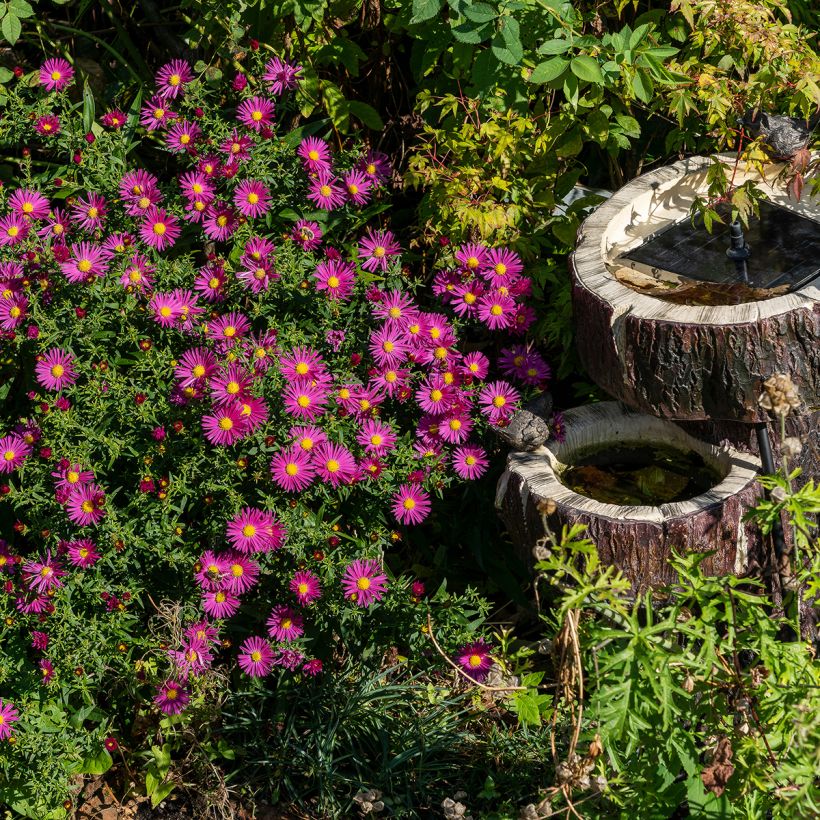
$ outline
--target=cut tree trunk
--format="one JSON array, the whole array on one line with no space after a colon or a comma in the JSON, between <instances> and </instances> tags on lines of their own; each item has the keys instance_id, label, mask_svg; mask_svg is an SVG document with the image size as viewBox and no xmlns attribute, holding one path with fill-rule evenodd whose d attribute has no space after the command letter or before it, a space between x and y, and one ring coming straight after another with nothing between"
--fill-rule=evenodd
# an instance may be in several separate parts
<instances>
[{"instance_id":1,"label":"cut tree trunk","mask_svg":"<svg viewBox=\"0 0 820 820\"><path fill-rule=\"evenodd\" d=\"M750 422L767 420L767 413L756 404L764 381L776 373L787 373L796 384L805 404L820 407L820 290L811 284L792 293L737 305L699 306L677 304L629 287L615 275L616 259L664 227L687 218L694 196L705 193L708 158L697 157L655 170L627 184L582 223L577 248L571 258L578 349L582 363L594 381L611 396L636 409L674 420L717 419ZM799 203L789 200L785 191L766 182L764 187L769 199L820 223L820 206L807 197ZM754 174L740 171L737 183Z\"/></svg>"},{"instance_id":2,"label":"cut tree trunk","mask_svg":"<svg viewBox=\"0 0 820 820\"><path fill-rule=\"evenodd\" d=\"M602 562L620 569L632 585L633 592L672 584L678 579L669 561L673 552L714 552L701 563L706 574L718 576L760 574L760 569L767 564L763 538L755 525L742 521L745 514L763 494L756 478L760 464L754 456L742 454L733 449L713 446L692 437L671 422L636 413L613 401L567 411L565 418L566 437L562 443L553 442L530 453L510 453L506 472L499 481L496 504L522 559L533 562L532 550L545 533L539 505L549 499L554 510L546 519L552 533L559 533L564 525L582 524L596 545ZM595 447L633 443L643 445L659 444L697 453L723 477L710 491L689 500L655 506L621 506L601 503L573 491L562 483L560 476L564 467L572 462L573 454Z\"/></svg>"}]
</instances>

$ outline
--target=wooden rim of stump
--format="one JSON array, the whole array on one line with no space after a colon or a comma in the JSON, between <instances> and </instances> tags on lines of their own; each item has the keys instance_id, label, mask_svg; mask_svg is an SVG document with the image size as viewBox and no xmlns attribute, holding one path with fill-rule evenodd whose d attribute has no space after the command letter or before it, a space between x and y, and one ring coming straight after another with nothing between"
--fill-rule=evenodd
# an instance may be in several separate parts
<instances>
[{"instance_id":1,"label":"wooden rim of stump","mask_svg":"<svg viewBox=\"0 0 820 820\"><path fill-rule=\"evenodd\" d=\"M538 500L552 499L559 507L570 508L584 514L617 521L629 521L662 524L667 521L697 514L721 504L743 491L755 482L760 469L760 459L729 447L720 447L697 439L685 432L672 422L632 411L617 402L604 402L574 409L564 412L566 435L563 442L554 441L531 452L512 452L508 458L507 468L498 485L496 505L500 506L507 492L510 473L516 473L521 480L521 491ZM627 443L660 444L700 455L708 465L719 471L723 476L720 482L706 492L688 500L663 504L659 506L638 506L606 504L580 494L563 484L558 475L562 467L570 464L573 454L595 446L617 445Z\"/></svg>"},{"instance_id":2,"label":"wooden rim of stump","mask_svg":"<svg viewBox=\"0 0 820 820\"><path fill-rule=\"evenodd\" d=\"M580 227L576 249L570 257L579 355L590 375L608 394L632 407L670 419L695 420L714 418L757 423L768 419L767 414L756 405L762 382L776 372L792 374L806 405L820 405L820 352L813 352L820 347L820 288L812 284L774 298L735 305L682 305L635 290L615 278L616 259L668 225L687 219L695 196L706 196L709 157L692 157L652 171L628 183L594 211ZM774 181L783 165L767 166L765 178L741 162L735 180L737 184L756 178L769 200L817 223L820 232L820 203L806 196L799 203L789 198L784 186ZM721 160L733 166L735 156L721 155Z\"/></svg>"}]
</instances>

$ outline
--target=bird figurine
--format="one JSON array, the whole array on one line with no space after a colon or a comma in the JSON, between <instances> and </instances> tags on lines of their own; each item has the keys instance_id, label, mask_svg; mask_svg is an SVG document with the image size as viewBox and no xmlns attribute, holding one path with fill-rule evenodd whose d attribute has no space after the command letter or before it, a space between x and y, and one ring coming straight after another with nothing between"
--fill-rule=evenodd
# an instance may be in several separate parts
<instances>
[{"instance_id":1,"label":"bird figurine","mask_svg":"<svg viewBox=\"0 0 820 820\"><path fill-rule=\"evenodd\" d=\"M789 160L809 145L814 130L820 122L820 111L809 120L751 110L746 112L740 122L754 138L760 136L776 160Z\"/></svg>"},{"instance_id":2,"label":"bird figurine","mask_svg":"<svg viewBox=\"0 0 820 820\"><path fill-rule=\"evenodd\" d=\"M550 438L551 430L548 419L552 410L553 400L550 392L543 392L526 404L521 410L516 413L506 427L496 429L500 438L513 448L520 451L532 451L542 445Z\"/></svg>"}]
</instances>

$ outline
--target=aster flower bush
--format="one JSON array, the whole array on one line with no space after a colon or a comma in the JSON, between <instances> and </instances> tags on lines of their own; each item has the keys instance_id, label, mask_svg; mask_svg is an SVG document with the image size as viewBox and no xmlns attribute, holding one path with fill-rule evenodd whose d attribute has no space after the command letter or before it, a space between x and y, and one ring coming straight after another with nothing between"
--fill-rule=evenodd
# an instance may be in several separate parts
<instances>
[{"instance_id":1,"label":"aster flower bush","mask_svg":"<svg viewBox=\"0 0 820 820\"><path fill-rule=\"evenodd\" d=\"M401 644L411 659L430 649L418 616L421 603L435 611L440 642L459 660L487 647L480 664L466 665L478 681L490 647L474 643L486 604L474 592L425 594L424 585L407 574L399 548L402 527L423 524L447 486L479 478L488 468L493 429L508 422L525 393L545 386L550 369L523 337L533 318L521 259L510 251L468 243L445 256L429 290L403 263L401 244L380 215L387 206L388 156L362 146L330 147L321 121L299 126L290 94L299 82L300 66L257 56L252 80L234 81L228 94L183 60L164 65L140 98L116 100L102 113L87 91L80 114L70 95L77 79L68 61L52 59L9 90L1 141L25 145L16 182L0 191L0 527L2 646L0 685L9 693L2 732L16 740L0 764L30 805L53 804L53 785L25 785L20 773L25 760L62 759L64 776L110 766L110 744L136 710L166 728L211 712L222 699L215 667L230 672L241 689L273 674L312 681L353 652ZM41 743L44 720L65 726L63 753Z\"/></svg>"}]
</instances>

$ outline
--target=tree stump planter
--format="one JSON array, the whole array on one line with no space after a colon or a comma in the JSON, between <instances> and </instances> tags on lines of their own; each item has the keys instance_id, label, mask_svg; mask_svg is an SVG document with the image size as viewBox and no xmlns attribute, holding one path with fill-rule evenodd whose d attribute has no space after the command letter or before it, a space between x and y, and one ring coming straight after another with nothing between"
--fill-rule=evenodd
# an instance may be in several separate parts
<instances>
[{"instance_id":1,"label":"tree stump planter","mask_svg":"<svg viewBox=\"0 0 820 820\"><path fill-rule=\"evenodd\" d=\"M756 404L762 382L775 373L789 373L806 405L820 407L820 289L812 285L768 299L734 305L702 306L679 304L633 289L616 276L616 259L665 227L687 218L693 198L705 195L708 158L696 157L657 169L628 183L588 217L580 229L578 246L571 258L574 308L578 324L577 343L581 361L595 382L610 395L634 408L669 419L682 420L716 419L749 422L765 421L768 415ZM806 196L800 203L789 200L786 191L772 185L768 175L762 186L771 201L818 222L820 232L820 205ZM755 173L739 170L736 182L741 183Z\"/></svg>"},{"instance_id":2,"label":"tree stump planter","mask_svg":"<svg viewBox=\"0 0 820 820\"><path fill-rule=\"evenodd\" d=\"M511 453L497 489L496 505L523 559L532 561L532 547L545 534L538 503L551 498L556 509L548 519L551 530L560 532L562 525L584 524L588 535L597 545L602 562L620 569L630 581L635 592L676 582L676 575L668 562L673 552L715 552L703 561L704 572L714 575L743 575L764 562L764 540L755 526L743 522L743 516L762 494L756 478L760 463L755 457L709 444L692 437L671 422L631 411L613 401L570 410L564 415L566 434L564 442L552 442L530 453ZM622 506L602 503L571 490L561 480L562 472L577 453L596 447L623 445L662 445L697 454L722 477L710 490L692 499L658 506Z\"/></svg>"}]
</instances>

